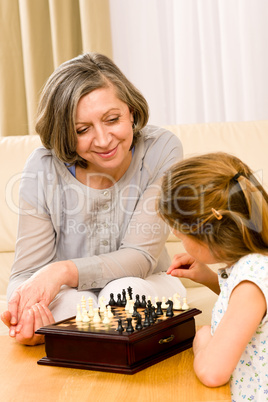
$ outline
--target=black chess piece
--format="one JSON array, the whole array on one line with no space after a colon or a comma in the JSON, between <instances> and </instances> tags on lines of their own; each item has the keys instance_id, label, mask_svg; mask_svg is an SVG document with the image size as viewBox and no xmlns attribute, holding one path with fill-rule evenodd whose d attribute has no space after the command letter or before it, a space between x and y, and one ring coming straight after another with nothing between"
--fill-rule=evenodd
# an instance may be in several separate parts
<instances>
[{"instance_id":1,"label":"black chess piece","mask_svg":"<svg viewBox=\"0 0 268 402\"><path fill-rule=\"evenodd\" d=\"M122 291L122 306L125 307L126 303L126 291L124 288Z\"/></svg>"},{"instance_id":2,"label":"black chess piece","mask_svg":"<svg viewBox=\"0 0 268 402\"><path fill-rule=\"evenodd\" d=\"M118 319L118 326L116 330L119 332L123 332L124 330L124 328L122 324L122 319Z\"/></svg>"},{"instance_id":3,"label":"black chess piece","mask_svg":"<svg viewBox=\"0 0 268 402\"><path fill-rule=\"evenodd\" d=\"M137 323L135 329L137 330L141 330L143 327L141 322L142 318L141 319L141 314L137 312L136 319L137 319Z\"/></svg>"},{"instance_id":4,"label":"black chess piece","mask_svg":"<svg viewBox=\"0 0 268 402\"><path fill-rule=\"evenodd\" d=\"M127 325L126 331L128 332L132 332L130 333L134 332L134 327L132 325L132 318L128 318L126 319L128 324Z\"/></svg>"},{"instance_id":5,"label":"black chess piece","mask_svg":"<svg viewBox=\"0 0 268 402\"><path fill-rule=\"evenodd\" d=\"M134 304L133 308L133 312L132 317L137 317L137 306Z\"/></svg>"},{"instance_id":6,"label":"black chess piece","mask_svg":"<svg viewBox=\"0 0 268 402\"><path fill-rule=\"evenodd\" d=\"M133 292L131 287L129 286L127 289L129 297L130 297L130 300L132 300L132 296Z\"/></svg>"},{"instance_id":7,"label":"black chess piece","mask_svg":"<svg viewBox=\"0 0 268 402\"><path fill-rule=\"evenodd\" d=\"M116 304L115 300L114 299L114 294L112 293L110 294L110 298L109 305L111 306L115 306Z\"/></svg>"},{"instance_id":8,"label":"black chess piece","mask_svg":"<svg viewBox=\"0 0 268 402\"><path fill-rule=\"evenodd\" d=\"M173 307L173 302L172 300L168 300L165 304L168 304L169 305L166 311L166 315L167 317L171 317L174 316Z\"/></svg>"},{"instance_id":9,"label":"black chess piece","mask_svg":"<svg viewBox=\"0 0 268 402\"><path fill-rule=\"evenodd\" d=\"M155 322L158 317L155 310L156 310L155 306L152 306L152 316Z\"/></svg>"},{"instance_id":10,"label":"black chess piece","mask_svg":"<svg viewBox=\"0 0 268 402\"><path fill-rule=\"evenodd\" d=\"M157 306L156 315L159 316L163 315L163 312L161 306L162 302L161 301L157 301L159 302L156 302Z\"/></svg>"},{"instance_id":11,"label":"black chess piece","mask_svg":"<svg viewBox=\"0 0 268 402\"><path fill-rule=\"evenodd\" d=\"M149 315L147 309L145 312L145 319L143 325L145 327L147 327L151 325L149 318Z\"/></svg>"},{"instance_id":12,"label":"black chess piece","mask_svg":"<svg viewBox=\"0 0 268 402\"><path fill-rule=\"evenodd\" d=\"M141 303L140 300L140 295L138 294L136 294L136 299L135 304L137 307L138 308L139 308Z\"/></svg>"},{"instance_id":13,"label":"black chess piece","mask_svg":"<svg viewBox=\"0 0 268 402\"><path fill-rule=\"evenodd\" d=\"M146 296L144 295L142 295L142 298L140 306L143 308L146 308L147 305L146 300Z\"/></svg>"},{"instance_id":14,"label":"black chess piece","mask_svg":"<svg viewBox=\"0 0 268 402\"><path fill-rule=\"evenodd\" d=\"M122 306L121 294L119 293L118 292L116 305L120 307Z\"/></svg>"}]
</instances>

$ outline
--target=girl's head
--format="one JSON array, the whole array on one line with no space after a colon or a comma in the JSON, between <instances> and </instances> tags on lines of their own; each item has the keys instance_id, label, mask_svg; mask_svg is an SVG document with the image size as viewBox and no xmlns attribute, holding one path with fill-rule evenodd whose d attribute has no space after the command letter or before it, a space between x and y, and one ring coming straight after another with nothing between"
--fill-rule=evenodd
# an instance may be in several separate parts
<instances>
[{"instance_id":1,"label":"girl's head","mask_svg":"<svg viewBox=\"0 0 268 402\"><path fill-rule=\"evenodd\" d=\"M247 165L237 158L231 155L219 152L199 156L186 159L176 164L167 171L164 177L158 206L160 214L171 227L183 234L191 236L195 240L206 243L216 260L220 262L233 263L246 254L253 252L267 252L268 246L268 196Z\"/></svg>"},{"instance_id":2,"label":"girl's head","mask_svg":"<svg viewBox=\"0 0 268 402\"><path fill-rule=\"evenodd\" d=\"M63 161L70 164L76 163L82 167L87 167L87 162L76 153L77 137L75 126L76 111L79 100L85 95L99 88L106 88L112 84L116 91L117 97L122 101L128 105L130 111L133 115L134 120L133 127L133 147L140 135L140 131L147 123L149 115L148 105L145 99L142 95L129 81L116 65L107 57L103 55L95 53L87 53L64 63L55 70L48 80L42 92L37 113L36 132L39 134L43 144L46 148L54 150L56 155Z\"/></svg>"}]
</instances>

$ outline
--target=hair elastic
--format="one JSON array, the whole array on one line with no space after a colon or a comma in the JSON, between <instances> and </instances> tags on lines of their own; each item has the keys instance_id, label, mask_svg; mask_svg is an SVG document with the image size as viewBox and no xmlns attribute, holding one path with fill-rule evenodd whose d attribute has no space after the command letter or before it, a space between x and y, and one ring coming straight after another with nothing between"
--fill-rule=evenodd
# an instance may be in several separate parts
<instances>
[{"instance_id":1,"label":"hair elastic","mask_svg":"<svg viewBox=\"0 0 268 402\"><path fill-rule=\"evenodd\" d=\"M216 210L213 208L211 210L213 214L216 218L217 220L221 220L222 219L222 215Z\"/></svg>"},{"instance_id":2,"label":"hair elastic","mask_svg":"<svg viewBox=\"0 0 268 402\"><path fill-rule=\"evenodd\" d=\"M241 172L238 172L238 174L237 172L231 180L233 180L237 182L238 182L238 178L243 175Z\"/></svg>"}]
</instances>

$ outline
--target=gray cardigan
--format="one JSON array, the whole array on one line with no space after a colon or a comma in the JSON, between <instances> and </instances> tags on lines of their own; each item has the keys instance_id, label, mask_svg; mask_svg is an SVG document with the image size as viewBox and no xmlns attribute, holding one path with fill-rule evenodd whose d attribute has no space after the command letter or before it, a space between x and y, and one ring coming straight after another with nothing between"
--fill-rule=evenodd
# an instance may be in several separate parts
<instances>
[{"instance_id":1,"label":"gray cardigan","mask_svg":"<svg viewBox=\"0 0 268 402\"><path fill-rule=\"evenodd\" d=\"M155 200L160 188L160 179L164 172L174 163L182 158L182 147L178 138L167 130L153 126L147 126L142 131L142 136L136 145L130 166L122 178L111 187L104 190L97 190L84 185L71 174L63 162L56 157L53 152L42 147L35 150L27 161L20 184L20 213L14 263L12 269L8 290L8 299L17 286L23 282L37 270L54 261L71 260L76 264L79 274L78 290L103 288L110 281L121 277L132 276L144 278L153 273L166 270L170 263L169 258L164 246L169 232L168 228L155 212Z\"/></svg>"}]
</instances>

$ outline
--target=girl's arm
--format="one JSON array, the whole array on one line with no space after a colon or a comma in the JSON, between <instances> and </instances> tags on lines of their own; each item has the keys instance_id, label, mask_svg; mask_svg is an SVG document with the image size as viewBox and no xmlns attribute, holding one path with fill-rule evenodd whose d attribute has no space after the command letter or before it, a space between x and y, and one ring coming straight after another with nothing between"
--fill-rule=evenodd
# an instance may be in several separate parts
<instances>
[{"instance_id":1,"label":"girl's arm","mask_svg":"<svg viewBox=\"0 0 268 402\"><path fill-rule=\"evenodd\" d=\"M212 336L208 327L204 327L197 333L193 343L194 359L194 369L201 382L207 386L212 387L220 386L228 382L232 373L237 365L242 354L263 318L267 309L266 300L263 293L257 285L249 281L243 281L236 286L232 293L227 310L217 328L213 336Z\"/></svg>"}]
</instances>

